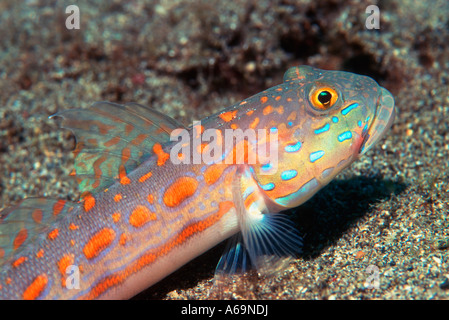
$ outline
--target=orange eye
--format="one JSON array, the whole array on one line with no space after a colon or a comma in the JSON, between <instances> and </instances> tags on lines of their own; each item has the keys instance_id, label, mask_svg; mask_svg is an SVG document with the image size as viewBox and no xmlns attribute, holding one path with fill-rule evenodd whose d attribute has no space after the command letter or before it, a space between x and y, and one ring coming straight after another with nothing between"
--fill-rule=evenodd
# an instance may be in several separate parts
<instances>
[{"instance_id":1,"label":"orange eye","mask_svg":"<svg viewBox=\"0 0 449 320\"><path fill-rule=\"evenodd\" d=\"M314 107L319 110L326 110L330 108L334 105L338 98L338 96L337 92L333 89L329 87L323 87L314 91L311 96L311 101Z\"/></svg>"}]
</instances>

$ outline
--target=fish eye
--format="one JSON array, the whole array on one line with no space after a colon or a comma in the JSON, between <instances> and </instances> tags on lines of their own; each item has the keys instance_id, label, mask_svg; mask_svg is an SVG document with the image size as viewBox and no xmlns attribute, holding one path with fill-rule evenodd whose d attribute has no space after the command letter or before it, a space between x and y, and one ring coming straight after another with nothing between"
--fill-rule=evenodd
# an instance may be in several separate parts
<instances>
[{"instance_id":1,"label":"fish eye","mask_svg":"<svg viewBox=\"0 0 449 320\"><path fill-rule=\"evenodd\" d=\"M333 106L336 102L338 99L338 93L333 88L327 87L322 87L312 91L312 92L310 96L310 100L314 108L318 109L319 110L327 110Z\"/></svg>"}]
</instances>

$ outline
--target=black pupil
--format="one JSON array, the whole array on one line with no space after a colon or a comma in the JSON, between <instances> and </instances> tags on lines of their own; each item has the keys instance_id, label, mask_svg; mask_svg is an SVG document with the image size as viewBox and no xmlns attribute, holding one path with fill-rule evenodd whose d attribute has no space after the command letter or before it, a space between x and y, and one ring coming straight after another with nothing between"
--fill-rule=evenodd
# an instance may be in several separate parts
<instances>
[{"instance_id":1,"label":"black pupil","mask_svg":"<svg viewBox=\"0 0 449 320\"><path fill-rule=\"evenodd\" d=\"M324 91L319 93L318 100L324 105L326 105L330 103L332 96L332 94L331 93L327 91Z\"/></svg>"}]
</instances>

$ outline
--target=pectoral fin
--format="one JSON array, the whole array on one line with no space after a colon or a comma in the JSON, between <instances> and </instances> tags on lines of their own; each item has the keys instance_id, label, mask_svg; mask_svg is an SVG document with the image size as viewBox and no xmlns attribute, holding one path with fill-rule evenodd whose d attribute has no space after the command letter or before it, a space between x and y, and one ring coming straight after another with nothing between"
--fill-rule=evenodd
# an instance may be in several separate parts
<instances>
[{"instance_id":1,"label":"pectoral fin","mask_svg":"<svg viewBox=\"0 0 449 320\"><path fill-rule=\"evenodd\" d=\"M234 203L236 208L239 221L240 232L231 238L227 248L220 261L217 267L216 274L239 274L255 268L260 273L268 274L277 273L280 266L284 264L285 259L296 255L301 252L302 240L296 228L289 218L284 213L270 213L265 203L265 199L258 184L253 179L248 169L240 173L233 186Z\"/></svg>"}]
</instances>

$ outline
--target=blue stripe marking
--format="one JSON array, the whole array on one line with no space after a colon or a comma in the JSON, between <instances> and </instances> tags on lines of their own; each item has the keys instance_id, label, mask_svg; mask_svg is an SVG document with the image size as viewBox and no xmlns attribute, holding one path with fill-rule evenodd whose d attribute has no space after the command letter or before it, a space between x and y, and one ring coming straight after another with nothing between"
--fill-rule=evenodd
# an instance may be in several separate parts
<instances>
[{"instance_id":1,"label":"blue stripe marking","mask_svg":"<svg viewBox=\"0 0 449 320\"><path fill-rule=\"evenodd\" d=\"M312 163L316 161L322 157L323 155L324 157L325 152L321 150L319 151L314 152L309 155L310 160Z\"/></svg>"},{"instance_id":2,"label":"blue stripe marking","mask_svg":"<svg viewBox=\"0 0 449 320\"><path fill-rule=\"evenodd\" d=\"M272 168L272 164L270 163L268 163L263 165L262 164L261 168L263 171L267 171L271 169Z\"/></svg>"},{"instance_id":3,"label":"blue stripe marking","mask_svg":"<svg viewBox=\"0 0 449 320\"><path fill-rule=\"evenodd\" d=\"M341 110L342 115L346 115L352 110L358 107L359 105L358 103L354 103L345 108Z\"/></svg>"},{"instance_id":4,"label":"blue stripe marking","mask_svg":"<svg viewBox=\"0 0 449 320\"><path fill-rule=\"evenodd\" d=\"M351 131L348 131L344 132L338 136L338 140L339 142L343 142L344 141L352 138L352 133Z\"/></svg>"},{"instance_id":5,"label":"blue stripe marking","mask_svg":"<svg viewBox=\"0 0 449 320\"><path fill-rule=\"evenodd\" d=\"M317 187L319 187L318 181L314 178L313 178L302 186L300 189L295 192L283 197L277 198L276 197L275 202L279 204L284 206L288 206L290 204L295 202L302 197L307 196L308 196L309 193L314 191Z\"/></svg>"},{"instance_id":6,"label":"blue stripe marking","mask_svg":"<svg viewBox=\"0 0 449 320\"><path fill-rule=\"evenodd\" d=\"M287 170L281 173L281 176L282 180L290 180L296 177L297 175L297 171L292 169L293 170Z\"/></svg>"},{"instance_id":7,"label":"blue stripe marking","mask_svg":"<svg viewBox=\"0 0 449 320\"><path fill-rule=\"evenodd\" d=\"M326 178L333 172L334 168L335 167L331 167L326 169L321 173L321 177L324 179Z\"/></svg>"},{"instance_id":8,"label":"blue stripe marking","mask_svg":"<svg viewBox=\"0 0 449 320\"><path fill-rule=\"evenodd\" d=\"M328 123L321 128L317 129L313 132L315 132L315 134L319 134L327 131L330 129L330 124Z\"/></svg>"},{"instance_id":9,"label":"blue stripe marking","mask_svg":"<svg viewBox=\"0 0 449 320\"><path fill-rule=\"evenodd\" d=\"M296 144L291 144L286 146L284 149L286 152L290 153L299 151L302 145L301 142L298 141Z\"/></svg>"},{"instance_id":10,"label":"blue stripe marking","mask_svg":"<svg viewBox=\"0 0 449 320\"><path fill-rule=\"evenodd\" d=\"M268 183L265 185L260 185L261 188L266 191L270 191L274 189L275 186L274 183Z\"/></svg>"}]
</instances>

